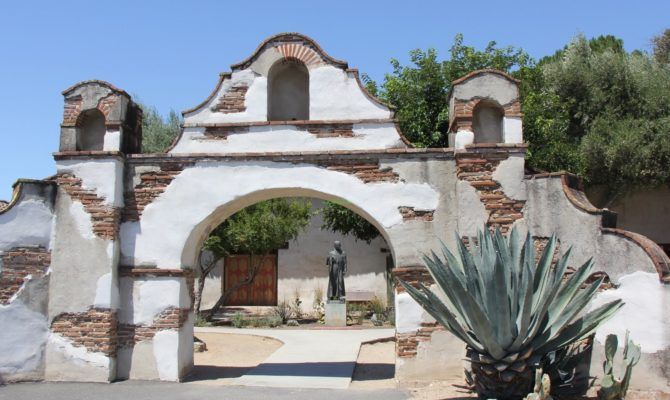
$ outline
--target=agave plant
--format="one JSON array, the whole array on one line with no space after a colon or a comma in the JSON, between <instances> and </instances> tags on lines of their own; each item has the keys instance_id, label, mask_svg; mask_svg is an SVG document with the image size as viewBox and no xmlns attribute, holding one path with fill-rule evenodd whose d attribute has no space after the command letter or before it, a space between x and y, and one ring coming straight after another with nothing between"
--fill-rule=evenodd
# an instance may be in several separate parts
<instances>
[{"instance_id":1,"label":"agave plant","mask_svg":"<svg viewBox=\"0 0 670 400\"><path fill-rule=\"evenodd\" d=\"M536 265L534 244L529 233L522 248L517 232L514 228L507 238L499 232L480 231L470 250L457 234L458 258L442 243L443 259L434 253L424 256L424 261L435 282L445 295L441 297L423 284L416 288L405 282L399 281L410 296L451 333L467 344L471 368L471 376L476 390L481 398L521 399L532 389L534 371L545 354L562 348L589 335L604 321L614 314L623 304L619 299L584 314L583 310L597 291L603 278L581 288L590 274L593 267L591 259L582 265L569 279L564 280L570 249L552 265L557 240L555 236L550 239Z\"/></svg>"}]
</instances>

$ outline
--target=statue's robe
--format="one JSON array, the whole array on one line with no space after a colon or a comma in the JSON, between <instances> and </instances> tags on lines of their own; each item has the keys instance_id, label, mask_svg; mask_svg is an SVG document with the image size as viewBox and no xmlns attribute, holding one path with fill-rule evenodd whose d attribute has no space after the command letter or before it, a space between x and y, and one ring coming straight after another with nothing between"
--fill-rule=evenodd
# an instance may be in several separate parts
<instances>
[{"instance_id":1,"label":"statue's robe","mask_svg":"<svg viewBox=\"0 0 670 400\"><path fill-rule=\"evenodd\" d=\"M344 278L347 268L347 260L345 251L339 252L334 250L329 253L326 264L328 265L329 271L329 281L327 295L329 299L340 299L345 297L345 289Z\"/></svg>"}]
</instances>

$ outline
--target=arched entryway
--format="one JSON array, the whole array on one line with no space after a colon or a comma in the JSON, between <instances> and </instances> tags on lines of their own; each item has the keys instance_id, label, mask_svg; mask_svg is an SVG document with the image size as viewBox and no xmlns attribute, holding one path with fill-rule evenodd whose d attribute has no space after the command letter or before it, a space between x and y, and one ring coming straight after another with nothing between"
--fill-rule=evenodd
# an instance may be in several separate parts
<instances>
[{"instance_id":1,"label":"arched entryway","mask_svg":"<svg viewBox=\"0 0 670 400\"><path fill-rule=\"evenodd\" d=\"M224 384L232 384L280 386L285 382L303 387L346 387L353 377L355 383L361 369L366 368L364 381L389 381L393 379L395 349L391 343L362 346L375 346L373 351L384 354L386 363L378 362L371 366L363 360L358 362L359 348L369 340L389 339L396 335L391 322L385 321L383 328L374 327L364 310L369 303L356 296L371 293L386 305L387 295L386 278L391 276L385 253L373 258L380 265L373 265L374 280L370 279L367 268L352 255L362 255L360 247L369 247L379 253L379 246L360 243L356 246L348 237L337 238L348 245L346 249L350 259L350 267L347 276L347 294L353 301L347 303L351 312L361 319L350 318L348 330L324 331L324 326L310 309L313 301L310 288L304 289L304 284L324 286L327 280L323 263L327 250L324 246L332 246L331 235L322 235L308 230L299 239L306 242L310 234L318 237L310 243L324 250L324 254L318 255L312 251L305 255L312 260L301 264L299 274L291 274L289 270L300 266L287 264L281 257L294 258L296 254L288 256L290 252L299 253L303 250L291 248L300 246L299 240L293 241L276 254L279 269L278 294L287 297L293 313L293 306L308 305L302 316L291 315L292 322L300 322L300 327L290 328L267 324L279 307L243 307L249 304L235 304L222 308L214 322L215 328L196 328L195 336L207 343L207 354L195 353L195 367L190 379L213 381ZM289 201L310 202L313 208L323 200L334 201L348 209L354 208L341 199L324 193L281 189L250 194L261 202L280 198ZM246 200L240 199L233 208L219 209L202 222L207 227L216 226L228 217L235 218L235 213L245 209ZM228 269L239 265L227 265L234 257L225 259L220 274L228 278ZM248 359L228 347L242 348L251 345ZM253 293L256 281L246 287ZM268 276L258 274L256 278L264 281ZM204 239L192 242L201 247ZM388 248L384 238L378 240ZM300 192L300 198L290 196ZM300 291L293 295L290 290ZM297 355L288 357L292 351ZM259 334L266 339L258 339Z\"/></svg>"}]
</instances>

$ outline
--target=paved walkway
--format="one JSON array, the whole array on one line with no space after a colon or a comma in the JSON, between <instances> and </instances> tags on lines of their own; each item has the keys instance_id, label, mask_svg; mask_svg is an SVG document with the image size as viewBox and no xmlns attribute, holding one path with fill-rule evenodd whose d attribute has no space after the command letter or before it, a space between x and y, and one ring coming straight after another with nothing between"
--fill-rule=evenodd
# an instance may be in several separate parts
<instances>
[{"instance_id":1,"label":"paved walkway","mask_svg":"<svg viewBox=\"0 0 670 400\"><path fill-rule=\"evenodd\" d=\"M224 399L247 400L312 400L316 399L339 400L404 400L408 398L408 393L400 390L343 390L321 389L299 389L221 386L191 385L168 382L144 381L125 381L111 384L101 383L23 383L0 386L0 400L126 400L130 399L143 400L220 400Z\"/></svg>"},{"instance_id":2,"label":"paved walkway","mask_svg":"<svg viewBox=\"0 0 670 400\"><path fill-rule=\"evenodd\" d=\"M273 329L243 329L219 327L215 328L196 328L195 332L219 333L243 334L270 337L281 341L285 344L259 365L235 380L234 385L291 388L313 388L346 389L350 384L360 349L361 343L395 336L394 329L329 330Z\"/></svg>"}]
</instances>

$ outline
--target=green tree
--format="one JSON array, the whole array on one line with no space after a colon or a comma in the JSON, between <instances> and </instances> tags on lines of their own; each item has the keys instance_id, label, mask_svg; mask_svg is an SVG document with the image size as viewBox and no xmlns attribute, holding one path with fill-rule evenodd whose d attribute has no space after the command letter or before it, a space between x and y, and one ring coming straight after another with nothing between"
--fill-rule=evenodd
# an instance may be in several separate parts
<instances>
[{"instance_id":1,"label":"green tree","mask_svg":"<svg viewBox=\"0 0 670 400\"><path fill-rule=\"evenodd\" d=\"M161 153L166 151L172 142L177 136L181 130L182 118L172 109L167 117L164 119L155 107L139 103L143 111L142 130L143 137L142 144L142 149L143 153Z\"/></svg>"},{"instance_id":2,"label":"green tree","mask_svg":"<svg viewBox=\"0 0 670 400\"><path fill-rule=\"evenodd\" d=\"M302 200L278 198L260 202L250 206L236 213L214 229L204 242L203 249L213 254L212 260L217 261L230 254L247 254L251 256L252 261L246 278L232 285L229 289L225 290L207 316L209 321L225 303L230 294L239 289L252 283L264 262L271 253L289 241L296 238L308 225L312 216L311 206L309 202ZM206 275L200 275L199 288L200 294ZM206 265L212 264L211 259ZM200 265L201 273L204 266Z\"/></svg>"},{"instance_id":3,"label":"green tree","mask_svg":"<svg viewBox=\"0 0 670 400\"><path fill-rule=\"evenodd\" d=\"M668 149L665 142L669 134L667 119L670 115L670 69L654 61L651 56L639 51L625 52L622 41L611 36L603 36L589 40L580 34L564 49L540 61L536 69L523 71L522 104L524 115L524 136L529 145L528 164L537 169L548 170L566 170L584 177L588 184L605 186L611 200L635 187L669 183L666 171L670 168Z\"/></svg>"},{"instance_id":4,"label":"green tree","mask_svg":"<svg viewBox=\"0 0 670 400\"><path fill-rule=\"evenodd\" d=\"M364 75L364 81L368 90L377 95L396 109L396 116L403 132L412 143L419 147L446 147L448 143L447 134L449 117L447 100L452 81L476 69L493 68L508 72L529 66L531 61L525 52L520 49L510 46L501 48L492 40L483 51L463 44L463 36L458 34L450 50L450 58L443 61L438 60L437 52L433 49L423 50L417 49L410 51L410 60L412 65L404 66L396 59L391 60L393 71L385 76L384 81L379 87L368 77Z\"/></svg>"},{"instance_id":5,"label":"green tree","mask_svg":"<svg viewBox=\"0 0 670 400\"><path fill-rule=\"evenodd\" d=\"M368 244L380 235L376 227L359 215L351 210L337 203L329 201L325 201L321 210L323 221L321 229L326 230L330 230L345 235L351 234L358 240L364 241Z\"/></svg>"},{"instance_id":6,"label":"green tree","mask_svg":"<svg viewBox=\"0 0 670 400\"><path fill-rule=\"evenodd\" d=\"M670 27L662 33L652 38L653 52L655 58L658 63L663 64L670 64Z\"/></svg>"}]
</instances>

